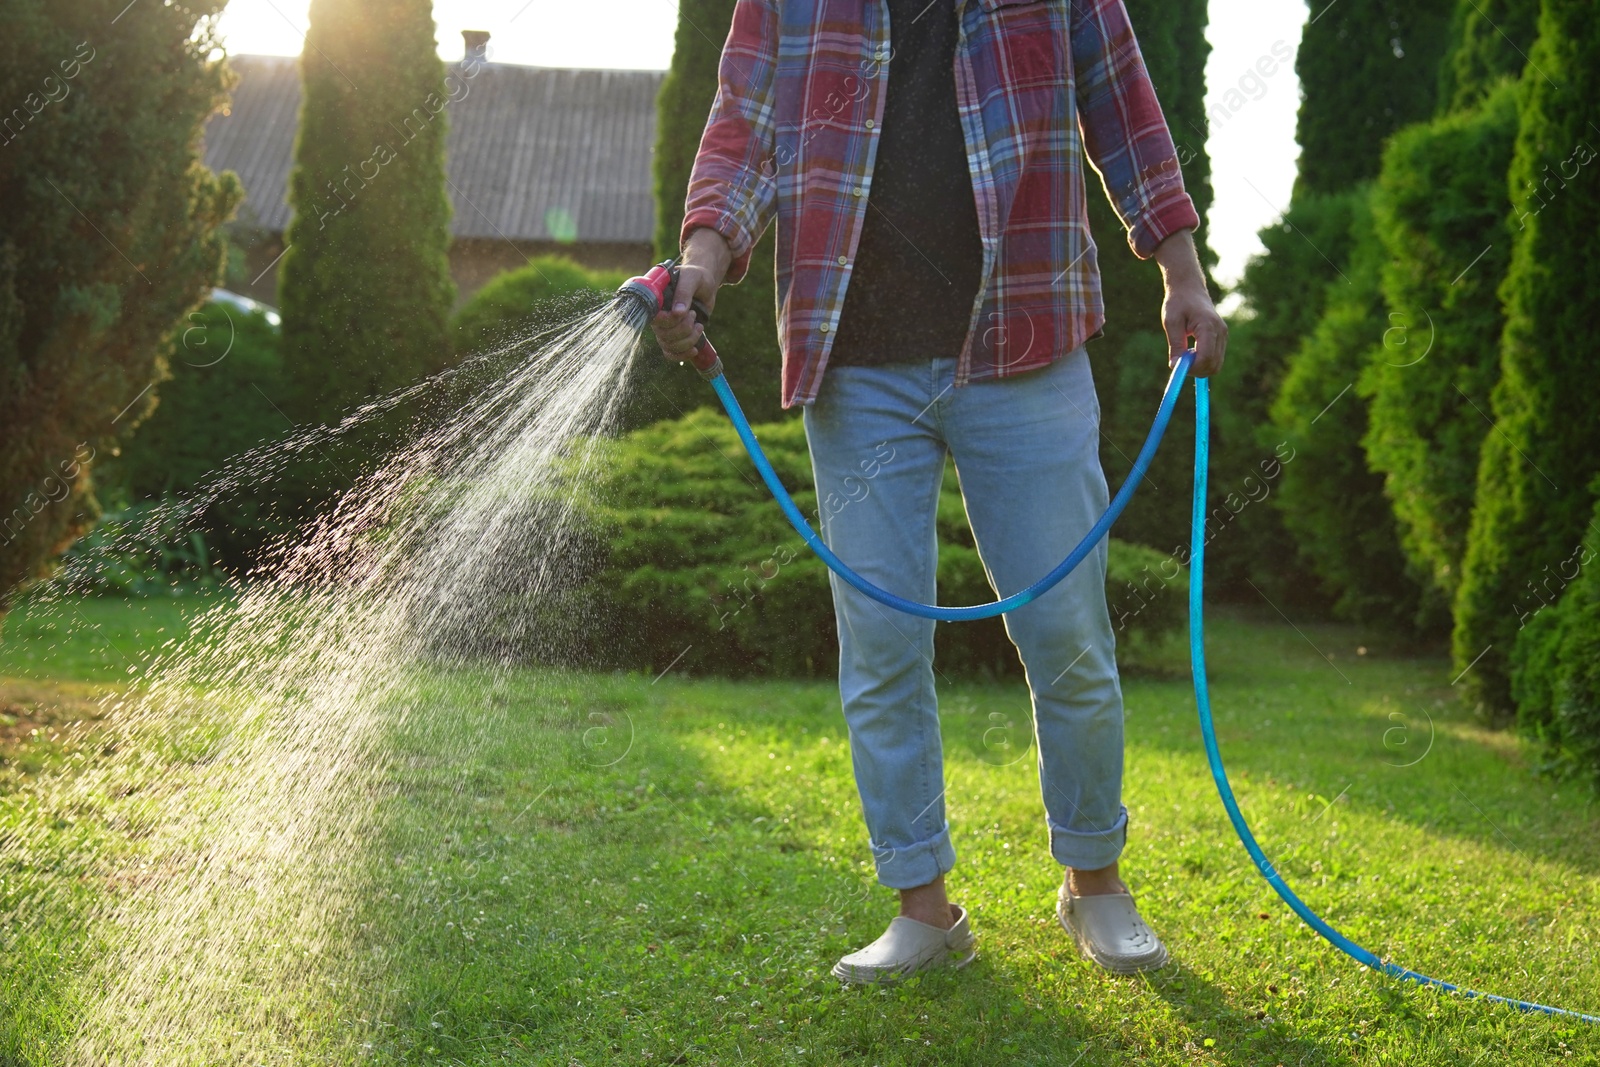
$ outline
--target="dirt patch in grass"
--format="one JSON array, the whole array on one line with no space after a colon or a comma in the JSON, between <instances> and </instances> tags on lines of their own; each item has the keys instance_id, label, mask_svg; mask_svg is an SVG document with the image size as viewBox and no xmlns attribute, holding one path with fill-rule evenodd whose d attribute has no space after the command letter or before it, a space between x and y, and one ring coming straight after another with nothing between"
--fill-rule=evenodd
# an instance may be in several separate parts
<instances>
[{"instance_id":1,"label":"dirt patch in grass","mask_svg":"<svg viewBox=\"0 0 1600 1067\"><path fill-rule=\"evenodd\" d=\"M104 687L74 683L41 682L0 677L0 763L9 758L18 750L42 740L59 741L87 724L100 721L104 714L102 702Z\"/></svg>"}]
</instances>

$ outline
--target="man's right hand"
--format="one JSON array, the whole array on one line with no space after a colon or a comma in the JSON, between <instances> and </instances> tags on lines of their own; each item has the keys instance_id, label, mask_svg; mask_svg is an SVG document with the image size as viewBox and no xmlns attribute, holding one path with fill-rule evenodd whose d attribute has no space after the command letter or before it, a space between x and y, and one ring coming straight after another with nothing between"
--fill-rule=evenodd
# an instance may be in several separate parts
<instances>
[{"instance_id":1,"label":"man's right hand","mask_svg":"<svg viewBox=\"0 0 1600 1067\"><path fill-rule=\"evenodd\" d=\"M676 289L670 298L671 305L662 309L650 323L665 358L681 362L691 357L704 335L704 327L696 321L691 306L697 298L709 312L714 308L716 293L731 266L732 256L726 240L712 228L698 228L691 232L680 260Z\"/></svg>"}]
</instances>

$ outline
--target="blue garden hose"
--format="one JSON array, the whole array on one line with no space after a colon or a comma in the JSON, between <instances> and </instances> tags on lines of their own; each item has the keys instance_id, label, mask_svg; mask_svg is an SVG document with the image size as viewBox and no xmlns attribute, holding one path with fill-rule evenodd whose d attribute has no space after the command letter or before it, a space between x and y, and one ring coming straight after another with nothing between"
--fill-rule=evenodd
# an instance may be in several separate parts
<instances>
[{"instance_id":1,"label":"blue garden hose","mask_svg":"<svg viewBox=\"0 0 1600 1067\"><path fill-rule=\"evenodd\" d=\"M1192 351L1183 354L1172 370L1154 422L1128 476L1102 516L1059 565L1029 587L1009 596L987 604L958 607L927 605L891 594L856 573L833 553L809 525L772 468L740 408L725 375L718 373L710 380L751 460L792 526L825 564L847 583L873 599L910 615L943 621L963 621L990 618L1027 604L1059 583L1098 545L1127 505L1139 483L1143 479L1169 423L1194 355Z\"/></svg>"},{"instance_id":2,"label":"blue garden hose","mask_svg":"<svg viewBox=\"0 0 1600 1067\"><path fill-rule=\"evenodd\" d=\"M1358 963L1392 977L1514 1007L1520 1010L1575 1018L1600 1024L1600 1016L1466 989L1387 961L1349 939L1313 911L1285 883L1256 840L1239 807L1221 759L1212 717L1204 656L1203 569L1209 449L1209 382L1195 379L1196 429L1190 573L1190 641L1192 672L1200 726L1210 770L1229 819L1250 858L1277 895L1314 931ZM1126 480L1102 516L1066 558L1043 578L1020 592L988 604L959 607L929 605L901 598L876 586L851 570L813 531L778 478L748 423L718 362L709 378L751 460L792 526L825 564L844 581L873 599L910 615L944 621L960 621L993 617L1029 603L1058 583L1094 549L1126 506L1144 476L1169 423L1194 355L1192 350L1183 354L1174 366L1150 432Z\"/></svg>"}]
</instances>

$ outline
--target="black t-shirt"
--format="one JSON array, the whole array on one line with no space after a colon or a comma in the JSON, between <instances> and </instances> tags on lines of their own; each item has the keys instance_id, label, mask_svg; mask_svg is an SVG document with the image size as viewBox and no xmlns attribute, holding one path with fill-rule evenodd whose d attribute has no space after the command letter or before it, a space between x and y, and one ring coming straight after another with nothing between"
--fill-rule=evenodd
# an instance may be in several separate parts
<instances>
[{"instance_id":1,"label":"black t-shirt","mask_svg":"<svg viewBox=\"0 0 1600 1067\"><path fill-rule=\"evenodd\" d=\"M982 246L955 89L954 61L958 30L954 0L888 0L891 40L886 102L863 227L830 360L831 364L879 364L958 356L965 341L982 268Z\"/></svg>"}]
</instances>

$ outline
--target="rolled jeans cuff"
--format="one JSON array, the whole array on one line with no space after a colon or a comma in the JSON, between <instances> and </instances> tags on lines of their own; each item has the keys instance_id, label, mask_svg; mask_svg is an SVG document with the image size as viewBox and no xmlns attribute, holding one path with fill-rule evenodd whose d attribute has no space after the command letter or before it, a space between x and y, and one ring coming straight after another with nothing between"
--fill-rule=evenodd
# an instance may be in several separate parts
<instances>
[{"instance_id":1,"label":"rolled jeans cuff","mask_svg":"<svg viewBox=\"0 0 1600 1067\"><path fill-rule=\"evenodd\" d=\"M1051 855L1064 866L1085 870L1098 870L1117 862L1125 846L1128 816L1127 808L1121 805L1116 822L1109 829L1087 832L1070 830L1049 822Z\"/></svg>"},{"instance_id":2,"label":"rolled jeans cuff","mask_svg":"<svg viewBox=\"0 0 1600 1067\"><path fill-rule=\"evenodd\" d=\"M903 847L896 847L871 843L879 883L887 887L897 889L909 889L927 885L954 867L956 856L950 836L949 826L947 822L934 837Z\"/></svg>"}]
</instances>

